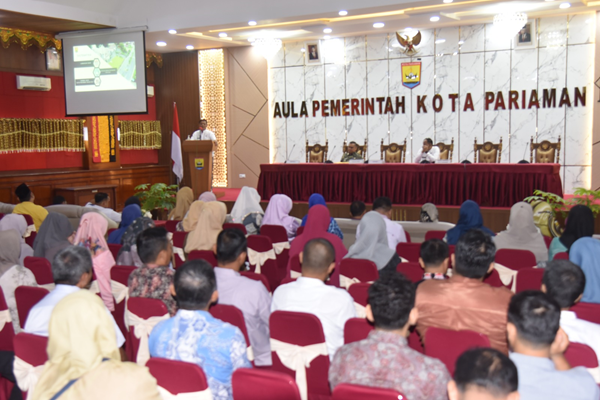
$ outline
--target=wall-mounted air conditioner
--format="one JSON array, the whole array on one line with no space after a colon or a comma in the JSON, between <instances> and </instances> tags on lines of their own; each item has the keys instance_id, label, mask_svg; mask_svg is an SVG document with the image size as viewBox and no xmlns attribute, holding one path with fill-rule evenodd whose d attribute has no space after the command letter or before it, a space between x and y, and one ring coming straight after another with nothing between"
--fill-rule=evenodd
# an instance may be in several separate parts
<instances>
[{"instance_id":1,"label":"wall-mounted air conditioner","mask_svg":"<svg viewBox=\"0 0 600 400\"><path fill-rule=\"evenodd\" d=\"M46 77L24 76L17 75L17 89L22 90L51 91L51 79Z\"/></svg>"}]
</instances>

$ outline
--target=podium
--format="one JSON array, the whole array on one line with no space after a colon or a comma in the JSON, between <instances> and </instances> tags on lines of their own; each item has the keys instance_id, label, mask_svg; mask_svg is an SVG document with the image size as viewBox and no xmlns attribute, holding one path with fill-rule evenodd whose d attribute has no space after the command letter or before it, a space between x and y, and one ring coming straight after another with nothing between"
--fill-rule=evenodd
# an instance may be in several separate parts
<instances>
[{"instance_id":1,"label":"podium","mask_svg":"<svg viewBox=\"0 0 600 400\"><path fill-rule=\"evenodd\" d=\"M192 188L196 200L202 192L211 191L212 177L212 155L213 143L209 140L184 140L182 147L182 151L184 171L184 183Z\"/></svg>"}]
</instances>

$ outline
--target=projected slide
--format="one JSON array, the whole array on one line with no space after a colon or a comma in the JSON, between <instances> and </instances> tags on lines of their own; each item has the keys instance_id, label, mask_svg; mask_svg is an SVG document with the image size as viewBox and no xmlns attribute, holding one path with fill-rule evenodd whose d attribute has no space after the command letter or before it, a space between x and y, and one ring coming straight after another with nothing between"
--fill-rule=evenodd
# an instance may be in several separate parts
<instances>
[{"instance_id":1,"label":"projected slide","mask_svg":"<svg viewBox=\"0 0 600 400\"><path fill-rule=\"evenodd\" d=\"M75 92L113 91L118 90L133 90L137 88L136 79L136 70L135 45L133 41L128 42L87 45L78 45L73 47L74 72L75 84Z\"/></svg>"}]
</instances>

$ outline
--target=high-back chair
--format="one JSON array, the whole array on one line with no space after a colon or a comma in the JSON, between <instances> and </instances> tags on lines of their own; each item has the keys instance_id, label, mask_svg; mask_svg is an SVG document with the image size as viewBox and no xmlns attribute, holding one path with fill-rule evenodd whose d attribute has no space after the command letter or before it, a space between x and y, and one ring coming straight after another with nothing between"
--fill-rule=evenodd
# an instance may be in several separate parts
<instances>
[{"instance_id":1,"label":"high-back chair","mask_svg":"<svg viewBox=\"0 0 600 400\"><path fill-rule=\"evenodd\" d=\"M309 142L310 141L306 140L306 163L323 163L327 160L328 146L328 142L327 139L324 146L320 144L315 144L309 147Z\"/></svg>"},{"instance_id":2,"label":"high-back chair","mask_svg":"<svg viewBox=\"0 0 600 400\"><path fill-rule=\"evenodd\" d=\"M181 222L180 220L167 220L165 224L165 229L169 232L173 233L177 231L177 224Z\"/></svg>"},{"instance_id":3,"label":"high-back chair","mask_svg":"<svg viewBox=\"0 0 600 400\"><path fill-rule=\"evenodd\" d=\"M120 244L108 244L108 247L114 258L116 260L118 259L118 255L120 250L122 247L122 245Z\"/></svg>"},{"instance_id":4,"label":"high-back chair","mask_svg":"<svg viewBox=\"0 0 600 400\"><path fill-rule=\"evenodd\" d=\"M385 161L387 163L404 163L405 161L406 151L407 147L405 138L403 145L400 145L396 143L392 143L388 145L384 145L384 140L382 139L380 147L380 159Z\"/></svg>"},{"instance_id":5,"label":"high-back chair","mask_svg":"<svg viewBox=\"0 0 600 400\"><path fill-rule=\"evenodd\" d=\"M233 396L235 400L301 400L300 392L293 378L288 374L280 372L262 369L258 370L254 369L241 368L234 371L232 378L232 382Z\"/></svg>"},{"instance_id":6,"label":"high-back chair","mask_svg":"<svg viewBox=\"0 0 600 400\"><path fill-rule=\"evenodd\" d=\"M532 135L530 143L530 163L560 163L561 138L559 135L558 142L552 143L547 140L543 140L542 142L538 143L534 143L534 138Z\"/></svg>"},{"instance_id":7,"label":"high-back chair","mask_svg":"<svg viewBox=\"0 0 600 400\"><path fill-rule=\"evenodd\" d=\"M502 143L502 137L497 145L489 141L482 144L477 144L477 140L475 137L474 144L474 163L501 163Z\"/></svg>"},{"instance_id":8,"label":"high-back chair","mask_svg":"<svg viewBox=\"0 0 600 400\"><path fill-rule=\"evenodd\" d=\"M504 285L501 279L499 274L496 269L493 269L492 271L485 276L483 282L493 287L509 287L505 285Z\"/></svg>"},{"instance_id":9,"label":"high-back chair","mask_svg":"<svg viewBox=\"0 0 600 400\"><path fill-rule=\"evenodd\" d=\"M411 262L418 262L420 255L420 251L421 243L399 243L396 247L396 251L399 256Z\"/></svg>"},{"instance_id":10,"label":"high-back chair","mask_svg":"<svg viewBox=\"0 0 600 400\"><path fill-rule=\"evenodd\" d=\"M564 354L566 359L572 367L582 366L589 369L598 368L599 365L597 356L593 349L589 346L581 343L569 343L568 347Z\"/></svg>"},{"instance_id":11,"label":"high-back chair","mask_svg":"<svg viewBox=\"0 0 600 400\"><path fill-rule=\"evenodd\" d=\"M260 234L268 237L271 239L276 256L278 265L280 272L284 272L287 266L289 259L289 255L290 243L288 238L286 229L282 226L276 225L263 224L260 229Z\"/></svg>"},{"instance_id":12,"label":"high-back chair","mask_svg":"<svg viewBox=\"0 0 600 400\"><path fill-rule=\"evenodd\" d=\"M363 145L361 145L355 142L357 147L357 152L364 160L368 159L368 144L366 138ZM348 143L346 139L345 141L344 139L342 152L345 153L347 152Z\"/></svg>"},{"instance_id":13,"label":"high-back chair","mask_svg":"<svg viewBox=\"0 0 600 400\"><path fill-rule=\"evenodd\" d=\"M0 351L13 351L13 340L15 335L10 313L4 295L2 288L0 286Z\"/></svg>"},{"instance_id":14,"label":"high-back chair","mask_svg":"<svg viewBox=\"0 0 600 400\"><path fill-rule=\"evenodd\" d=\"M224 223L223 226L223 230L228 229L237 229L241 231L244 235L247 235L247 230L244 224L238 223Z\"/></svg>"},{"instance_id":15,"label":"high-back chair","mask_svg":"<svg viewBox=\"0 0 600 400\"><path fill-rule=\"evenodd\" d=\"M372 282L378 279L379 275L376 264L373 261L362 259L345 258L341 260L339 267L340 269L340 286L348 289L353 283L368 282Z\"/></svg>"},{"instance_id":16,"label":"high-back chair","mask_svg":"<svg viewBox=\"0 0 600 400\"><path fill-rule=\"evenodd\" d=\"M537 263L535 256L532 252L528 250L506 249L500 249L496 251L495 259L495 263L500 264L506 267L517 271L524 268L528 268L535 267Z\"/></svg>"},{"instance_id":17,"label":"high-back chair","mask_svg":"<svg viewBox=\"0 0 600 400\"><path fill-rule=\"evenodd\" d=\"M183 264L186 260L184 249L185 249L186 238L188 234L187 232L174 232L172 239L173 247L174 267L177 268Z\"/></svg>"},{"instance_id":18,"label":"high-back chair","mask_svg":"<svg viewBox=\"0 0 600 400\"><path fill-rule=\"evenodd\" d=\"M454 374L455 364L459 356L466 350L477 347L490 347L490 343L488 337L483 334L468 330L464 330L456 331L432 327L427 329L425 336L425 355L437 358L445 364L451 376Z\"/></svg>"},{"instance_id":19,"label":"high-back chair","mask_svg":"<svg viewBox=\"0 0 600 400\"><path fill-rule=\"evenodd\" d=\"M153 327L161 321L169 318L169 314L166 306L161 300L148 298L136 297L130 297L127 301L125 313L125 324L128 329L126 340L126 350L129 360L134 361L141 365L145 365L150 357L148 343L148 338Z\"/></svg>"},{"instance_id":20,"label":"high-back chair","mask_svg":"<svg viewBox=\"0 0 600 400\"><path fill-rule=\"evenodd\" d=\"M421 281L423 279L424 271L418 262L404 262L397 265L396 271L401 273L405 275L408 279L414 283Z\"/></svg>"},{"instance_id":21,"label":"high-back chair","mask_svg":"<svg viewBox=\"0 0 600 400\"><path fill-rule=\"evenodd\" d=\"M579 302L569 309L574 312L578 318L586 320L595 323L600 324L600 304Z\"/></svg>"},{"instance_id":22,"label":"high-back chair","mask_svg":"<svg viewBox=\"0 0 600 400\"><path fill-rule=\"evenodd\" d=\"M26 221L27 225L27 229L30 233L25 239L26 244L27 244L32 247L36 237L37 233L35 229L35 225L31 216L27 214L22 214Z\"/></svg>"},{"instance_id":23,"label":"high-back chair","mask_svg":"<svg viewBox=\"0 0 600 400\"><path fill-rule=\"evenodd\" d=\"M348 292L353 298L357 317L362 318L366 317L366 313L365 308L367 304L368 298L368 290L372 283L354 283L348 288Z\"/></svg>"},{"instance_id":24,"label":"high-back chair","mask_svg":"<svg viewBox=\"0 0 600 400\"><path fill-rule=\"evenodd\" d=\"M33 274L35 278L38 285L53 285L54 283L52 272L51 264L46 258L40 257L33 257L29 256L24 259L24 266L30 270Z\"/></svg>"},{"instance_id":25,"label":"high-back chair","mask_svg":"<svg viewBox=\"0 0 600 400\"><path fill-rule=\"evenodd\" d=\"M248 360L253 361L254 357L244 317L242 311L233 305L217 304L213 304L209 310L210 314L215 318L228 323L239 328L245 338L247 349Z\"/></svg>"},{"instance_id":26,"label":"high-back chair","mask_svg":"<svg viewBox=\"0 0 600 400\"><path fill-rule=\"evenodd\" d=\"M541 290L542 280L545 268L525 268L519 270L516 276L516 294L526 290Z\"/></svg>"},{"instance_id":27,"label":"high-back chair","mask_svg":"<svg viewBox=\"0 0 600 400\"><path fill-rule=\"evenodd\" d=\"M177 395L184 394L185 398L204 399L212 397L205 373L197 364L180 361L161 358L152 358L147 361L146 366L153 377L157 380L157 384L159 391L163 398L170 398Z\"/></svg>"},{"instance_id":28,"label":"high-back chair","mask_svg":"<svg viewBox=\"0 0 600 400\"><path fill-rule=\"evenodd\" d=\"M302 272L301 265L299 258L299 255L294 255L296 256L291 257L289 261L290 269L290 276L285 278L289 278L294 279L300 277Z\"/></svg>"},{"instance_id":29,"label":"high-back chair","mask_svg":"<svg viewBox=\"0 0 600 400\"><path fill-rule=\"evenodd\" d=\"M15 297L19 319L19 324L22 329L24 327L27 317L31 309L50 292L46 289L41 287L20 286L15 289Z\"/></svg>"},{"instance_id":30,"label":"high-back chair","mask_svg":"<svg viewBox=\"0 0 600 400\"><path fill-rule=\"evenodd\" d=\"M111 287L113 294L115 309L112 313L117 324L126 338L127 335L127 331L124 320L126 299L128 296L128 279L132 272L138 268L134 266L128 266L116 265L111 268L110 274L111 278Z\"/></svg>"},{"instance_id":31,"label":"high-back chair","mask_svg":"<svg viewBox=\"0 0 600 400\"><path fill-rule=\"evenodd\" d=\"M28 392L32 389L42 372L41 369L35 370L35 367L44 365L48 358L46 350L49 338L22 332L14 337L14 351L15 355L14 368L14 374L17 380L17 384L23 393L23 399L27 399Z\"/></svg>"},{"instance_id":32,"label":"high-back chair","mask_svg":"<svg viewBox=\"0 0 600 400\"><path fill-rule=\"evenodd\" d=\"M433 239L438 239L443 240L446 235L447 232L442 230L429 230L431 231L427 231L425 235L425 241L427 241Z\"/></svg>"},{"instance_id":33,"label":"high-back chair","mask_svg":"<svg viewBox=\"0 0 600 400\"><path fill-rule=\"evenodd\" d=\"M266 276L269 282L270 287L275 290L285 275L285 270L280 270L273 245L269 237L262 235L252 235L247 238L248 259L250 266L250 270L254 272L259 273Z\"/></svg>"},{"instance_id":34,"label":"high-back chair","mask_svg":"<svg viewBox=\"0 0 600 400\"><path fill-rule=\"evenodd\" d=\"M195 250L191 252L188 255L187 259L189 260L202 259L207 261L211 266L216 267L218 264L216 257L213 251L207 250Z\"/></svg>"},{"instance_id":35,"label":"high-back chair","mask_svg":"<svg viewBox=\"0 0 600 400\"><path fill-rule=\"evenodd\" d=\"M346 344L366 339L371 331L374 330L374 326L365 318L352 318L347 320L344 326L344 344Z\"/></svg>"},{"instance_id":36,"label":"high-back chair","mask_svg":"<svg viewBox=\"0 0 600 400\"><path fill-rule=\"evenodd\" d=\"M448 160L451 162L453 158L454 142L454 138L452 138L450 144L446 144L442 142L437 143L436 146L439 148L440 152L440 160Z\"/></svg>"},{"instance_id":37,"label":"high-back chair","mask_svg":"<svg viewBox=\"0 0 600 400\"><path fill-rule=\"evenodd\" d=\"M391 389L373 387L343 383L336 386L333 391L332 400L366 400L364 399L373 400L409 400L408 398L398 391Z\"/></svg>"}]
</instances>

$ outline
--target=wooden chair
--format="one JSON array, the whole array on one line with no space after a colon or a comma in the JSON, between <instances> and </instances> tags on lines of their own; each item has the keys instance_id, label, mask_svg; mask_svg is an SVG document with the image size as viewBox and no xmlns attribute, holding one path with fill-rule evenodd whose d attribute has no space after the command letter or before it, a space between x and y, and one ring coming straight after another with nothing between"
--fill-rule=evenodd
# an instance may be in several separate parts
<instances>
[{"instance_id":1,"label":"wooden chair","mask_svg":"<svg viewBox=\"0 0 600 400\"><path fill-rule=\"evenodd\" d=\"M559 163L560 158L561 142L560 136L557 143L552 143L544 139L541 143L534 143L534 139L532 135L530 143L530 163ZM534 150L535 152L535 162L534 159Z\"/></svg>"},{"instance_id":2,"label":"wooden chair","mask_svg":"<svg viewBox=\"0 0 600 400\"><path fill-rule=\"evenodd\" d=\"M381 160L383 160L387 163L405 163L405 158L407 145L406 144L406 138L403 144L399 145L395 143L392 143L388 145L384 145L384 140L382 139L380 147L380 154Z\"/></svg>"},{"instance_id":3,"label":"wooden chair","mask_svg":"<svg viewBox=\"0 0 600 400\"><path fill-rule=\"evenodd\" d=\"M451 162L453 157L454 143L454 139L452 137L451 141L451 144L446 144L442 142L437 143L436 146L439 148L440 152L440 160L448 160Z\"/></svg>"},{"instance_id":4,"label":"wooden chair","mask_svg":"<svg viewBox=\"0 0 600 400\"><path fill-rule=\"evenodd\" d=\"M365 145L359 145L357 142L357 149L358 147L357 153L361 155L363 159L367 159L368 151L368 146L366 138L364 144ZM347 153L347 142L348 141L344 140L343 145L343 153Z\"/></svg>"},{"instance_id":5,"label":"wooden chair","mask_svg":"<svg viewBox=\"0 0 600 400\"><path fill-rule=\"evenodd\" d=\"M326 139L325 145L317 144L310 146L308 140L306 142L306 163L323 163L327 160L328 146L328 142Z\"/></svg>"},{"instance_id":6,"label":"wooden chair","mask_svg":"<svg viewBox=\"0 0 600 400\"><path fill-rule=\"evenodd\" d=\"M502 142L502 138L500 138L500 143L496 144L490 142L486 142L482 144L477 144L477 139L475 139L474 144L474 163L501 163Z\"/></svg>"}]
</instances>

